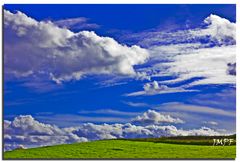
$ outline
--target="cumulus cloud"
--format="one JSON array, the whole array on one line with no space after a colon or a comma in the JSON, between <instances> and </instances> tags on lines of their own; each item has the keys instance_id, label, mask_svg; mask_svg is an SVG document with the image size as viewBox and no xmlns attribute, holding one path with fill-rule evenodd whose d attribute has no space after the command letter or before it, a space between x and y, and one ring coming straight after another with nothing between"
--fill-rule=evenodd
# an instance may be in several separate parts
<instances>
[{"instance_id":1,"label":"cumulus cloud","mask_svg":"<svg viewBox=\"0 0 240 162\"><path fill-rule=\"evenodd\" d=\"M143 89L144 89L143 91L139 91L126 94L126 96L135 96L146 95L146 96L151 95L164 94L171 93L188 92L192 92L197 90L193 90L185 89L181 87L178 87L174 88L176 87L171 88L165 85L159 85L157 81L154 81L149 83L144 84Z\"/></svg>"},{"instance_id":2,"label":"cumulus cloud","mask_svg":"<svg viewBox=\"0 0 240 162\"><path fill-rule=\"evenodd\" d=\"M135 125L131 123L121 124L105 124L99 125L91 123L87 123L82 125L78 127L66 128L68 131L72 131L73 133L83 137L88 138L88 140L112 139L121 138L147 138L154 137L171 136L175 136L202 135L211 136L216 135L220 135L220 133L214 130L207 127L202 127L198 129L194 129L186 130L176 128L176 126L170 125L165 126L153 125L149 125L145 126Z\"/></svg>"},{"instance_id":3,"label":"cumulus cloud","mask_svg":"<svg viewBox=\"0 0 240 162\"><path fill-rule=\"evenodd\" d=\"M212 42L213 41L214 41L221 45L224 44L224 45L235 44L236 42L236 24L231 22L230 21L226 19L213 14L212 14L204 20L204 22L207 26L206 28L198 30L190 30L191 34L193 34L193 36L198 36L196 37L203 36L201 37L210 36Z\"/></svg>"},{"instance_id":4,"label":"cumulus cloud","mask_svg":"<svg viewBox=\"0 0 240 162\"><path fill-rule=\"evenodd\" d=\"M24 116L21 116L15 117L13 121L4 121L4 149L7 150L11 150L23 146L28 148L29 147L34 147L52 145L67 143L80 142L86 142L87 140L86 138L80 137L70 132L68 132L54 125L47 124L41 123L35 120L32 116L28 115Z\"/></svg>"},{"instance_id":5,"label":"cumulus cloud","mask_svg":"<svg viewBox=\"0 0 240 162\"><path fill-rule=\"evenodd\" d=\"M79 124L79 126L72 127L60 128L54 125L41 123L36 120L30 115L20 116L15 117L13 121L4 121L4 151L20 148L28 148L67 143L84 142L88 141L105 139L128 138L147 138L151 137L174 136L201 135L217 135L221 134L217 131L206 127L195 129L185 130L176 128L176 126L170 125L162 126L154 124L150 125L134 125L133 123L119 124L97 124L89 123ZM177 120L170 117L164 117L168 120L175 120L174 124Z\"/></svg>"},{"instance_id":6,"label":"cumulus cloud","mask_svg":"<svg viewBox=\"0 0 240 162\"><path fill-rule=\"evenodd\" d=\"M122 124L111 124L113 125L107 124L98 125L91 123L87 123L75 128L73 128L73 133L83 137L87 138L91 140L108 139L114 139L120 137L122 133L121 126L122 128Z\"/></svg>"},{"instance_id":7,"label":"cumulus cloud","mask_svg":"<svg viewBox=\"0 0 240 162\"><path fill-rule=\"evenodd\" d=\"M4 60L5 74L9 77L26 77L30 76L37 77L47 77L60 84L62 81L77 80L81 79L84 75L97 75L101 74L116 75L138 76L133 66L144 63L147 59L149 55L147 51L135 45L129 47L121 44L109 37L103 37L99 36L93 32L83 31L75 33L65 28L60 28L51 22L37 21L20 12L14 13L4 10Z\"/></svg>"},{"instance_id":8,"label":"cumulus cloud","mask_svg":"<svg viewBox=\"0 0 240 162\"><path fill-rule=\"evenodd\" d=\"M158 125L156 124L171 123L176 123L174 124L180 123L184 123L184 121L178 118L175 118L169 115L165 115L160 113L153 110L148 110L148 111L143 113L143 114L138 116L131 121L135 124L151 125L154 124Z\"/></svg>"}]
</instances>

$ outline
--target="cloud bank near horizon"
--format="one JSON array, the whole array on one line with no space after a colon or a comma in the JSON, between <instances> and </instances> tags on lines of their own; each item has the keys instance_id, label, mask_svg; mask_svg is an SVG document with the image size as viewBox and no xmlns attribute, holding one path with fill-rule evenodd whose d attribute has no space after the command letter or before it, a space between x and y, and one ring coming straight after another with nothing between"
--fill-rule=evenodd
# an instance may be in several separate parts
<instances>
[{"instance_id":1,"label":"cloud bank near horizon","mask_svg":"<svg viewBox=\"0 0 240 162\"><path fill-rule=\"evenodd\" d=\"M61 128L55 125L42 123L33 118L31 115L21 115L14 118L13 121L4 120L4 151L15 149L21 147L27 148L44 146L62 144L66 143L85 142L89 141L105 139L128 138L148 138L153 137L172 136L201 135L205 135L209 136L214 135L219 135L223 133L207 127L186 130L177 128L174 124L181 124L185 122L180 119L172 117L172 116L160 113L153 110L150 110L133 119L131 123L119 124L118 123L112 124L79 123L79 126Z\"/></svg>"}]
</instances>

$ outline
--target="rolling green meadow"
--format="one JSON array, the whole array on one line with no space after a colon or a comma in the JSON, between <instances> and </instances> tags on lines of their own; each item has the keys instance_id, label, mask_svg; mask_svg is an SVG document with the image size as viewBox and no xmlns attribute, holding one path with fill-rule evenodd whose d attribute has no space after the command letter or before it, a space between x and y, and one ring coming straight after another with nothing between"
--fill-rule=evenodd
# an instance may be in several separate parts
<instances>
[{"instance_id":1,"label":"rolling green meadow","mask_svg":"<svg viewBox=\"0 0 240 162\"><path fill-rule=\"evenodd\" d=\"M234 159L236 155L236 148L235 144L228 146L212 146L213 143L211 138L201 137L202 138L191 137L186 138L159 138L137 139L130 139L104 140L89 142L51 146L27 149L19 149L11 151L4 152L4 159Z\"/></svg>"}]
</instances>

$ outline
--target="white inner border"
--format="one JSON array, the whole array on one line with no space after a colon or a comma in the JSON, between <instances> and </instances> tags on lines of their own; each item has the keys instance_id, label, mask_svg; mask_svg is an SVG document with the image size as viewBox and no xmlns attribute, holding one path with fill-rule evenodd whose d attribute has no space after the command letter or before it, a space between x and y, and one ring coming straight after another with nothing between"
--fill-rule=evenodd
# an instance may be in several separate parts
<instances>
[{"instance_id":1,"label":"white inner border","mask_svg":"<svg viewBox=\"0 0 240 162\"><path fill-rule=\"evenodd\" d=\"M239 31L240 29L240 22L239 24L240 16L240 1L238 0L180 0L167 0L80 0L82 1L74 0L35 0L33 3L33 0L3 0L0 3L2 8L3 4L237 4L237 15L236 19L237 29L237 45L236 54L240 54L240 45L239 47L240 35ZM238 85L240 82L240 65L239 67L240 62L240 58L237 56L236 61L237 59L237 78L236 76L237 89L236 118L240 112L238 109L239 105L240 97L239 93L240 89ZM240 121L237 117L236 121L237 121L236 131L237 135L237 156L235 161L238 161L240 154L240 148L239 150L240 145L239 142L240 138L239 134L240 126ZM2 49L1 47L0 66L1 78L0 76L1 85L3 84L2 79ZM2 108L2 86L0 86L0 98L1 110ZM1 153L2 151L2 128L1 126L0 133L0 137ZM2 29L2 10L0 13L0 28ZM2 48L2 30L1 32L0 37L0 42ZM165 162L174 161L180 161L178 160L160 160L163 161L167 161ZM0 155L0 159L2 162L2 152ZM2 109L0 112L0 116L2 117ZM0 124L2 127L2 120L0 120ZM91 162L97 160L87 160ZM185 160L191 162L195 160ZM123 161L132 161L130 160L120 160ZM140 160L143 161L152 161L150 160ZM205 161L203 160L198 160L198 162ZM60 161L68 161L66 160L57 160ZM226 161L234 161L232 160L223 160ZM41 160L33 160L36 161L43 161ZM20 160L13 160L16 161L22 161ZM12 160L7 160L10 161Z\"/></svg>"}]
</instances>

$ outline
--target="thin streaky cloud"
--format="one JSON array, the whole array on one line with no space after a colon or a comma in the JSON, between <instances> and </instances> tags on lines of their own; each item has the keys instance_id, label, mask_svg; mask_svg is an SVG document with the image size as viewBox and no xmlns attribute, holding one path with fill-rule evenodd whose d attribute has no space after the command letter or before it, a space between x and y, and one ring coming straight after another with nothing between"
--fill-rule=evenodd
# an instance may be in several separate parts
<instances>
[{"instance_id":1,"label":"thin streaky cloud","mask_svg":"<svg viewBox=\"0 0 240 162\"><path fill-rule=\"evenodd\" d=\"M229 111L221 109L211 107L203 106L194 105L181 103L177 102L171 102L169 103L165 103L155 107L156 109L172 111L182 111L191 112L207 114L217 115L224 116L232 117L236 117L236 112L234 111Z\"/></svg>"},{"instance_id":2,"label":"thin streaky cloud","mask_svg":"<svg viewBox=\"0 0 240 162\"><path fill-rule=\"evenodd\" d=\"M88 110L84 110L77 112L80 114L100 114L111 115L116 116L114 115L119 116L135 116L141 113L142 112L136 112L122 111L111 109L99 109L95 110L91 110L93 111Z\"/></svg>"},{"instance_id":3,"label":"thin streaky cloud","mask_svg":"<svg viewBox=\"0 0 240 162\"><path fill-rule=\"evenodd\" d=\"M89 29L96 29L100 27L101 26L95 23L89 23L89 19L84 17L78 17L76 18L71 18L65 19L54 21L52 22L55 24L60 27L76 30Z\"/></svg>"}]
</instances>

